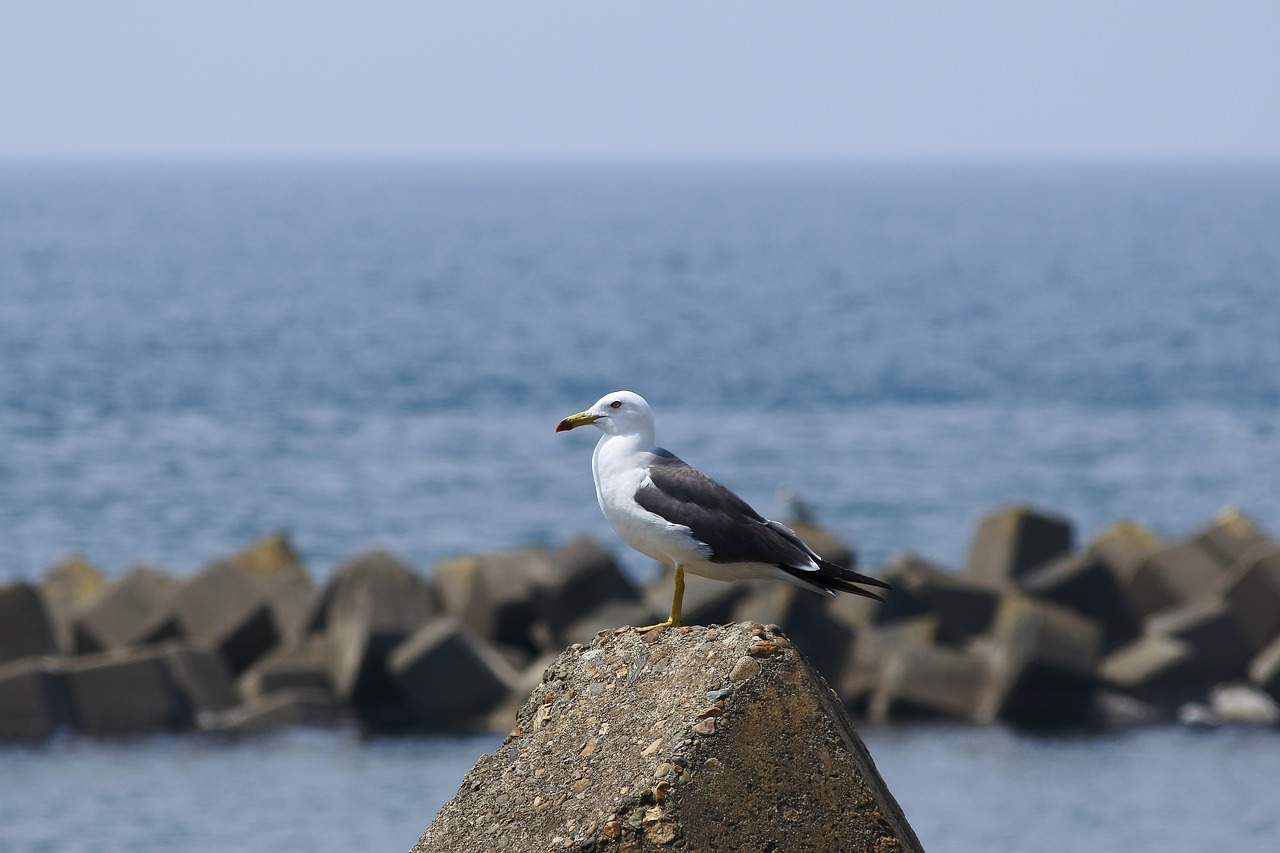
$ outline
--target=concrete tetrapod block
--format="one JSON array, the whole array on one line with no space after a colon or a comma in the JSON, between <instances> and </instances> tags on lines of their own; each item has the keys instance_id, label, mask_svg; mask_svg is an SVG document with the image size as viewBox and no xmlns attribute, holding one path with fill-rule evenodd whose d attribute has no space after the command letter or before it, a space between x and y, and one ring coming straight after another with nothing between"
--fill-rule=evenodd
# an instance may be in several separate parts
<instances>
[{"instance_id":1,"label":"concrete tetrapod block","mask_svg":"<svg viewBox=\"0 0 1280 853\"><path fill-rule=\"evenodd\" d=\"M144 732L188 727L191 721L188 711L177 690L161 650L153 648L109 652L67 660L63 665L68 692L79 729L94 734Z\"/></svg>"},{"instance_id":2,"label":"concrete tetrapod block","mask_svg":"<svg viewBox=\"0 0 1280 853\"><path fill-rule=\"evenodd\" d=\"M884 571L884 579L894 586L891 590L876 592L884 598L883 604L860 596L844 596L853 599L853 612L865 614L863 621L883 625L933 614L934 610L931 603L919 588L919 580L928 576L946 571L918 555L910 552L896 555Z\"/></svg>"},{"instance_id":3,"label":"concrete tetrapod block","mask_svg":"<svg viewBox=\"0 0 1280 853\"><path fill-rule=\"evenodd\" d=\"M856 631L879 620L879 611L885 606L883 602L862 596L847 594L841 594L830 601L828 607L831 617ZM893 590L876 590L877 594L887 598L893 594ZM886 580L890 580L882 573L876 573ZM923 611L916 615L925 615Z\"/></svg>"},{"instance_id":4,"label":"concrete tetrapod block","mask_svg":"<svg viewBox=\"0 0 1280 853\"><path fill-rule=\"evenodd\" d=\"M550 573L551 553L544 549L527 549L508 553L464 556L444 561L436 566L432 580L445 613L461 622L478 635L494 643L522 650L526 656L533 656L541 650L535 638L535 624L539 618L539 595L543 583Z\"/></svg>"},{"instance_id":5,"label":"concrete tetrapod block","mask_svg":"<svg viewBox=\"0 0 1280 853\"><path fill-rule=\"evenodd\" d=\"M1048 727L1079 724L1087 720L1093 709L1092 697L1096 686L1095 669L1101 655L1102 629L1097 622L1064 607L1018 594L1009 594L1002 598L989 641L981 647L989 655L992 677L989 691L978 713L979 719L990 720L999 719L1017 726Z\"/></svg>"},{"instance_id":6,"label":"concrete tetrapod block","mask_svg":"<svg viewBox=\"0 0 1280 853\"><path fill-rule=\"evenodd\" d=\"M682 608L682 620L685 624L696 625L724 624L734 620L734 607L751 592L752 586L750 582L724 582L686 573L686 586ZM674 568L666 564L661 570L656 580L646 588L644 599L649 609L660 614L660 618L647 624L653 624L666 618L670 611L674 589Z\"/></svg>"},{"instance_id":7,"label":"concrete tetrapod block","mask_svg":"<svg viewBox=\"0 0 1280 853\"><path fill-rule=\"evenodd\" d=\"M1229 570L1219 591L1221 597L1235 615L1255 652L1260 650L1274 637L1280 634L1280 545L1265 542L1245 552Z\"/></svg>"},{"instance_id":8,"label":"concrete tetrapod block","mask_svg":"<svg viewBox=\"0 0 1280 853\"><path fill-rule=\"evenodd\" d=\"M74 719L62 674L53 658L26 658L0 666L0 741L19 739L38 739L46 737L60 726L70 724Z\"/></svg>"},{"instance_id":9,"label":"concrete tetrapod block","mask_svg":"<svg viewBox=\"0 0 1280 853\"><path fill-rule=\"evenodd\" d=\"M784 523L795 533L816 553L825 560L850 568L856 568L856 554L853 546L823 527L811 521L791 519Z\"/></svg>"},{"instance_id":10,"label":"concrete tetrapod block","mask_svg":"<svg viewBox=\"0 0 1280 853\"><path fill-rule=\"evenodd\" d=\"M338 569L326 594L328 601L325 635L334 645L333 681L340 700L351 706L364 721L379 725L396 725L412 720L412 712L405 698L387 672L385 659L391 650L436 614L435 598L429 586L404 564L385 551L373 551L348 562Z\"/></svg>"},{"instance_id":11,"label":"concrete tetrapod block","mask_svg":"<svg viewBox=\"0 0 1280 853\"><path fill-rule=\"evenodd\" d=\"M1099 665L1098 674L1102 680L1144 701L1169 709L1186 700L1203 697L1206 684L1196 671L1196 650L1188 643L1158 634L1146 634L1133 642L1109 654Z\"/></svg>"},{"instance_id":12,"label":"concrete tetrapod block","mask_svg":"<svg viewBox=\"0 0 1280 853\"><path fill-rule=\"evenodd\" d=\"M600 631L610 631L621 626L644 626L656 624L666 618L666 610L660 614L643 602L621 600L617 599L604 602L561 630L559 634L559 648L576 643L589 643Z\"/></svg>"},{"instance_id":13,"label":"concrete tetrapod block","mask_svg":"<svg viewBox=\"0 0 1280 853\"><path fill-rule=\"evenodd\" d=\"M76 555L70 555L51 568L39 583L39 590L45 601L59 647L64 654L74 653L74 619L82 612L87 609L108 586L107 580L99 570L85 559Z\"/></svg>"},{"instance_id":14,"label":"concrete tetrapod block","mask_svg":"<svg viewBox=\"0 0 1280 853\"><path fill-rule=\"evenodd\" d=\"M277 645L280 637L269 603L264 596L253 588L231 564L220 562L208 566L184 584L174 597L170 606L186 636L194 643L216 650L233 674L238 674Z\"/></svg>"},{"instance_id":15,"label":"concrete tetrapod block","mask_svg":"<svg viewBox=\"0 0 1280 853\"><path fill-rule=\"evenodd\" d=\"M1273 548L1280 548L1280 544L1272 541L1259 526L1241 510L1235 507L1226 507L1217 513L1211 523L1192 537L1194 543L1224 566L1231 566L1240 560L1246 553L1259 547L1269 545Z\"/></svg>"},{"instance_id":16,"label":"concrete tetrapod block","mask_svg":"<svg viewBox=\"0 0 1280 853\"><path fill-rule=\"evenodd\" d=\"M546 623L553 637L561 638L565 628L581 619L583 615L610 601L639 602L642 594L622 573L608 551L587 537L578 537L552 553L537 593L538 615Z\"/></svg>"},{"instance_id":17,"label":"concrete tetrapod block","mask_svg":"<svg viewBox=\"0 0 1280 853\"><path fill-rule=\"evenodd\" d=\"M1187 673L1205 686L1242 677L1254 650L1241 623L1229 606L1219 598L1205 599L1153 615L1147 622L1148 631L1185 642L1193 649L1194 656Z\"/></svg>"},{"instance_id":18,"label":"concrete tetrapod block","mask_svg":"<svg viewBox=\"0 0 1280 853\"><path fill-rule=\"evenodd\" d=\"M163 646L162 651L172 682L185 703L189 714L197 720L207 715L225 710L237 704L239 699L228 669L220 654L208 649L198 647L176 640Z\"/></svg>"},{"instance_id":19,"label":"concrete tetrapod block","mask_svg":"<svg viewBox=\"0 0 1280 853\"><path fill-rule=\"evenodd\" d=\"M343 710L331 691L319 689L292 688L257 697L205 721L203 727L210 730L236 734L251 734L291 726L330 726L340 722Z\"/></svg>"},{"instance_id":20,"label":"concrete tetrapod block","mask_svg":"<svg viewBox=\"0 0 1280 853\"><path fill-rule=\"evenodd\" d=\"M1001 509L982 518L974 535L965 574L975 582L992 587L1009 586L1025 573L1047 561L1071 550L1074 532L1069 521L1023 505L1016 505Z\"/></svg>"},{"instance_id":21,"label":"concrete tetrapod block","mask_svg":"<svg viewBox=\"0 0 1280 853\"><path fill-rule=\"evenodd\" d=\"M280 533L272 533L258 540L226 559L255 592L263 596L270 606L282 643L293 644L300 642L306 632L313 602L319 594L302 560L286 536Z\"/></svg>"},{"instance_id":22,"label":"concrete tetrapod block","mask_svg":"<svg viewBox=\"0 0 1280 853\"><path fill-rule=\"evenodd\" d=\"M868 705L868 719L876 724L905 719L951 719L969 722L993 722L979 717L983 697L991 677L989 662L984 656L969 651L935 646L907 646L892 651L882 665Z\"/></svg>"},{"instance_id":23,"label":"concrete tetrapod block","mask_svg":"<svg viewBox=\"0 0 1280 853\"><path fill-rule=\"evenodd\" d=\"M918 555L907 553L895 558L885 571L885 579L894 586L885 596L886 600L874 617L878 625L899 619L931 614L938 616L937 642L959 646L972 637L985 633L991 626L1000 596L990 588L979 586L967 577L946 570Z\"/></svg>"},{"instance_id":24,"label":"concrete tetrapod block","mask_svg":"<svg viewBox=\"0 0 1280 853\"><path fill-rule=\"evenodd\" d=\"M435 613L438 609L435 592L412 568L393 554L381 548L375 548L348 559L334 570L315 608L314 620L309 626L309 631L322 632L327 628L334 608L347 606L352 600L367 595L376 606L376 617L380 622L400 623L424 613Z\"/></svg>"},{"instance_id":25,"label":"concrete tetrapod block","mask_svg":"<svg viewBox=\"0 0 1280 853\"><path fill-rule=\"evenodd\" d=\"M1125 592L1133 610L1141 616L1145 617L1157 612L1189 603L1213 593L1220 587L1228 569L1192 540L1184 540L1161 548L1141 561L1130 579Z\"/></svg>"},{"instance_id":26,"label":"concrete tetrapod block","mask_svg":"<svg viewBox=\"0 0 1280 853\"><path fill-rule=\"evenodd\" d=\"M52 622L49 618L44 601L34 586L19 582L0 586L0 664L27 657L55 654L58 650Z\"/></svg>"},{"instance_id":27,"label":"concrete tetrapod block","mask_svg":"<svg viewBox=\"0 0 1280 853\"><path fill-rule=\"evenodd\" d=\"M1089 550L1055 558L1023 577L1020 582L1022 589L1033 596L1056 603L1095 620L1103 627L1103 652L1114 650L1137 638L1142 632L1142 622L1130 606L1112 570L1101 557Z\"/></svg>"},{"instance_id":28,"label":"concrete tetrapod block","mask_svg":"<svg viewBox=\"0 0 1280 853\"><path fill-rule=\"evenodd\" d=\"M849 711L861 714L867 713L872 692L879 681L881 670L887 660L903 649L931 647L935 644L938 626L938 616L930 615L895 621L884 625L870 624L857 628L854 644L845 666L834 682L839 693Z\"/></svg>"},{"instance_id":29,"label":"concrete tetrapod block","mask_svg":"<svg viewBox=\"0 0 1280 853\"><path fill-rule=\"evenodd\" d=\"M1140 564L1149 556L1164 547L1160 537L1144 525L1129 519L1124 519L1113 523L1096 535L1085 548L1086 552L1102 561L1113 573L1122 588L1126 588Z\"/></svg>"},{"instance_id":30,"label":"concrete tetrapod block","mask_svg":"<svg viewBox=\"0 0 1280 853\"><path fill-rule=\"evenodd\" d=\"M1267 646L1250 662L1248 673L1250 681L1276 700L1280 702L1280 636L1278 636Z\"/></svg>"},{"instance_id":31,"label":"concrete tetrapod block","mask_svg":"<svg viewBox=\"0 0 1280 853\"><path fill-rule=\"evenodd\" d=\"M799 650L803 652L817 671L834 680L843 670L853 647L854 630L841 621L832 617L828 609L830 598L785 582L760 581L751 583L749 594L735 604L733 615L734 622L752 622L780 626Z\"/></svg>"},{"instance_id":32,"label":"concrete tetrapod block","mask_svg":"<svg viewBox=\"0 0 1280 853\"><path fill-rule=\"evenodd\" d=\"M321 635L313 635L300 645L279 649L256 662L236 681L239 692L247 700L282 690L295 689L326 690L337 695L333 679L339 645L333 640Z\"/></svg>"},{"instance_id":33,"label":"concrete tetrapod block","mask_svg":"<svg viewBox=\"0 0 1280 853\"><path fill-rule=\"evenodd\" d=\"M1214 717L1222 722L1244 724L1275 725L1280 724L1280 707L1272 697L1257 687L1246 683L1228 683L1217 685L1211 689L1209 695L1209 707Z\"/></svg>"},{"instance_id":34,"label":"concrete tetrapod block","mask_svg":"<svg viewBox=\"0 0 1280 853\"><path fill-rule=\"evenodd\" d=\"M74 649L77 654L89 654L110 649L155 642L177 636L180 630L168 605L180 586L179 582L162 571L144 566L136 566L108 586L73 622Z\"/></svg>"},{"instance_id":35,"label":"concrete tetrapod block","mask_svg":"<svg viewBox=\"0 0 1280 853\"><path fill-rule=\"evenodd\" d=\"M790 853L832 853L835 838L842 853L916 851L922 848L834 694L784 637L756 625L666 630L642 636L625 629L561 654L519 713L515 728L494 754L484 756L466 776L457 794L442 808L413 849L414 853L492 850L539 853L555 849L610 851L786 851Z\"/></svg>"},{"instance_id":36,"label":"concrete tetrapod block","mask_svg":"<svg viewBox=\"0 0 1280 853\"><path fill-rule=\"evenodd\" d=\"M519 679L518 674L495 651L455 620L446 617L436 619L419 629L391 652L388 658L388 668L393 678L416 711L420 722L436 728L455 729L474 727L478 722L505 701Z\"/></svg>"}]
</instances>

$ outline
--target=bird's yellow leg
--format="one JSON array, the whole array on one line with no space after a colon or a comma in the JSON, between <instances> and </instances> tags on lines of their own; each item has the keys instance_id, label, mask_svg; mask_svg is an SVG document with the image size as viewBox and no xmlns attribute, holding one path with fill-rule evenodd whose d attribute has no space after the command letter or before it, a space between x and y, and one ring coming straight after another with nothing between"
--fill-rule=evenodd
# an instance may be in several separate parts
<instances>
[{"instance_id":1,"label":"bird's yellow leg","mask_svg":"<svg viewBox=\"0 0 1280 853\"><path fill-rule=\"evenodd\" d=\"M666 621L654 625L636 628L635 630L641 633L660 628L671 627L681 627L682 603L685 586L684 571L681 566L675 565L674 594L670 614Z\"/></svg>"}]
</instances>

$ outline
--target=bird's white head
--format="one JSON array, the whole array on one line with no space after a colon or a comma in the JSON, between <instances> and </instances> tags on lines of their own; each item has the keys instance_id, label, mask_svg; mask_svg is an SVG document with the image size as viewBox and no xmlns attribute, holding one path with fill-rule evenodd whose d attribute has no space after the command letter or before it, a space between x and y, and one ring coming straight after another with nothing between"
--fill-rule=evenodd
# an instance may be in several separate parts
<instances>
[{"instance_id":1,"label":"bird's white head","mask_svg":"<svg viewBox=\"0 0 1280 853\"><path fill-rule=\"evenodd\" d=\"M572 415L560 421L556 428L556 432L574 429L580 426L593 425L608 435L639 435L652 436L654 429L654 420L651 408L644 398L631 391L619 390L606 395L585 411Z\"/></svg>"}]
</instances>

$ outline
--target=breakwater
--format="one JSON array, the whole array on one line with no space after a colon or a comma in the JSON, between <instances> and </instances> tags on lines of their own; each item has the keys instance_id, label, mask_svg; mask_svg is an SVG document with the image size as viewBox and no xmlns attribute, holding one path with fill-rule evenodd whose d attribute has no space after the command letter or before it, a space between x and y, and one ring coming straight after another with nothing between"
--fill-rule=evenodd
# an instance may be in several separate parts
<instances>
[{"instance_id":1,"label":"breakwater","mask_svg":"<svg viewBox=\"0 0 1280 853\"><path fill-rule=\"evenodd\" d=\"M669 580L639 589L620 571L607 550L592 541L446 560L427 578L386 551L368 551L341 564L323 585L316 584L285 538L273 534L185 579L140 566L109 582L86 560L68 557L36 583L0 587L0 736L37 739L63 728L101 734L158 730L255 731L286 724L327 724L351 718L370 728L506 730L556 654L615 626L656 622L670 593ZM967 565L955 571L906 553L876 571L896 587L884 604L847 596L831 600L784 584L689 582L685 622L709 625L744 621L779 627L837 691L852 715L874 722L939 719L1033 727L1125 725L1180 717L1191 722L1276 722L1280 686L1280 545L1242 512L1227 509L1184 537L1163 540L1139 524L1122 520L1078 545L1070 521L1027 506L994 510L976 528ZM800 532L830 560L848 559L848 548L820 529L797 522Z\"/></svg>"}]
</instances>

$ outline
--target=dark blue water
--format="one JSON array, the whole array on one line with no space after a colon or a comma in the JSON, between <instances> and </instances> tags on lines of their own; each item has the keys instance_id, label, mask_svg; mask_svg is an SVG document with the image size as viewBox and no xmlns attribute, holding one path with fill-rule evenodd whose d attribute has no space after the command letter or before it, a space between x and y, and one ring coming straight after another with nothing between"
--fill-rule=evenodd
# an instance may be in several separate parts
<instances>
[{"instance_id":1,"label":"dark blue water","mask_svg":"<svg viewBox=\"0 0 1280 853\"><path fill-rule=\"evenodd\" d=\"M1276 434L1280 396L1280 167L804 167L6 166L0 170L0 574L33 577L71 549L115 572L138 560L185 573L272 528L289 530L317 573L376 541L424 569L451 552L556 542L583 529L611 542L590 492L587 438L552 434L553 423L619 386L641 391L656 407L663 442L740 491L766 512L783 513L778 490L795 489L874 562L909 546L954 564L962 558L974 517L994 503L1027 498L1076 517L1084 534L1125 513L1168 533L1185 532L1227 502L1239 503L1265 523L1280 520Z\"/></svg>"},{"instance_id":2,"label":"dark blue water","mask_svg":"<svg viewBox=\"0 0 1280 853\"><path fill-rule=\"evenodd\" d=\"M325 853L408 850L481 753L497 749L502 737L363 739L353 733L295 730L242 740L163 736L118 741L71 738L37 747L7 747L0 750L0 851L7 853L146 853L304 850ZM916 727L862 732L877 766L929 853L1116 851L1120 853L1274 853L1280 840L1280 816L1275 807L1275 772L1280 763L1280 739L1274 731L1247 728L1210 731L1158 728L1100 737L1032 738L995 728Z\"/></svg>"},{"instance_id":3,"label":"dark blue water","mask_svg":"<svg viewBox=\"0 0 1280 853\"><path fill-rule=\"evenodd\" d=\"M785 513L780 489L795 489L873 565L908 547L959 564L976 517L994 504L1027 499L1075 518L1083 538L1118 516L1133 516L1172 536L1194 529L1225 503L1239 504L1274 533L1280 516L1280 167L1151 166L635 167L6 165L0 180L0 577L33 577L73 549L114 573L139 560L185 574L273 528L289 531L317 575L371 544L387 545L424 571L446 554L561 541L582 530L613 546L590 487L588 436L552 434L555 421L620 386L642 392L656 408L662 442L741 492L768 515ZM301 732L230 744L193 738L103 742L73 738L0 753L0 850L406 849L489 740L363 740L343 733ZM1271 810L1256 807L1280 760L1273 733L1216 733L1203 738L1165 729L1105 740L1033 741L1002 732L920 729L869 736L873 754L930 850L1272 850L1280 833Z\"/></svg>"}]
</instances>

